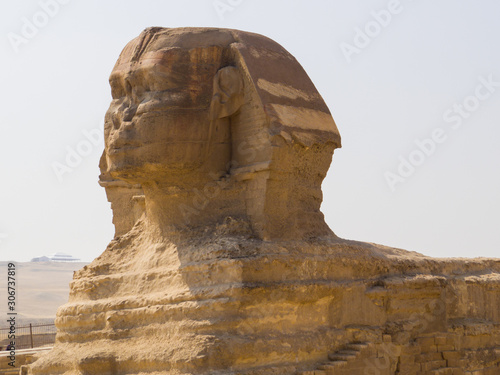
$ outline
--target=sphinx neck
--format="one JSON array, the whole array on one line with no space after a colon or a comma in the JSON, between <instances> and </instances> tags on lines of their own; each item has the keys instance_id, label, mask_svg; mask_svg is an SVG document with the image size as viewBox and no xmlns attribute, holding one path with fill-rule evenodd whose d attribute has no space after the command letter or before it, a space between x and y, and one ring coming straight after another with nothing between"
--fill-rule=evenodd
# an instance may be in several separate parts
<instances>
[{"instance_id":1,"label":"sphinx neck","mask_svg":"<svg viewBox=\"0 0 500 375\"><path fill-rule=\"evenodd\" d=\"M238 192L224 184L214 182L206 185L187 189L174 186L144 185L146 219L150 228L160 233L185 232L189 233L195 229L213 229L229 217L240 218L245 215L243 199L239 199Z\"/></svg>"}]
</instances>

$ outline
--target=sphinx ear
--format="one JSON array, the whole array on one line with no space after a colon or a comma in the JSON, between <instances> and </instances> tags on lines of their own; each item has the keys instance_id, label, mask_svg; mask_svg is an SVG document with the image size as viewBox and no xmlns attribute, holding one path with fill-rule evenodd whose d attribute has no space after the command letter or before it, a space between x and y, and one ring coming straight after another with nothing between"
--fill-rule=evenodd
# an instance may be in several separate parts
<instances>
[{"instance_id":1,"label":"sphinx ear","mask_svg":"<svg viewBox=\"0 0 500 375\"><path fill-rule=\"evenodd\" d=\"M211 116L213 120L230 116L236 112L242 105L244 101L244 86L240 71L235 66L228 66L220 69L216 74L214 78L213 94L211 106Z\"/></svg>"}]
</instances>

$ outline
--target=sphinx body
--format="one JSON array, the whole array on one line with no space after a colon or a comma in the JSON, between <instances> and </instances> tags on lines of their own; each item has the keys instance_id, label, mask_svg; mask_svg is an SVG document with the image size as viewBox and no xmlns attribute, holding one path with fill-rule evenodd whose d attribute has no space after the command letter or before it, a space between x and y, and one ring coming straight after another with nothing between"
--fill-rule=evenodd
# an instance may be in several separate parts
<instances>
[{"instance_id":1,"label":"sphinx body","mask_svg":"<svg viewBox=\"0 0 500 375\"><path fill-rule=\"evenodd\" d=\"M284 48L263 36L235 30L198 28L167 29L150 27L125 47L110 76L113 100L105 117L105 148L101 162L100 184L105 188L113 209L116 235L102 255L74 275L69 302L58 310L56 322L58 333L54 349L26 369L33 374L385 374L426 374L438 369L457 368L494 374L498 370L500 333L500 264L498 260L438 260L402 250L340 239L327 227L320 209L322 199L321 184L329 168L334 150L340 147L340 134L326 105L301 66Z\"/></svg>"}]
</instances>

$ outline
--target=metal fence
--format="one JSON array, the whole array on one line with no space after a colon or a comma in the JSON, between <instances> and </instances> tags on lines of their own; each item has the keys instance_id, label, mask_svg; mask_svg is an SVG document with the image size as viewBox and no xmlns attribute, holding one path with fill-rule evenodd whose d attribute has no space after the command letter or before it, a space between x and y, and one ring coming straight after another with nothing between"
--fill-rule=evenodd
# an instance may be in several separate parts
<instances>
[{"instance_id":1,"label":"metal fence","mask_svg":"<svg viewBox=\"0 0 500 375\"><path fill-rule=\"evenodd\" d=\"M18 326L15 327L15 349L24 349L40 347L54 344L55 340L56 332L55 324L28 324L30 325ZM0 344L1 350L6 350L11 341L8 337L9 335L10 328L0 328Z\"/></svg>"}]
</instances>

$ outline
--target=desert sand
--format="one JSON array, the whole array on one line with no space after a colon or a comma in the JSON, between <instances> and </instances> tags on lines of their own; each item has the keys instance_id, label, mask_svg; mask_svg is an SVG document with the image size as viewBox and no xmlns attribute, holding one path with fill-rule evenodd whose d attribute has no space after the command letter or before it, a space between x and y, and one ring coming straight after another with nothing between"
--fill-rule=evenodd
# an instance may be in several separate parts
<instances>
[{"instance_id":1,"label":"desert sand","mask_svg":"<svg viewBox=\"0 0 500 375\"><path fill-rule=\"evenodd\" d=\"M73 272L79 270L88 263L82 262L69 263L61 262L21 262L16 263L17 273L16 277L17 285L17 296L16 300L18 316L17 320L18 324L37 323L48 323L53 322L56 315L57 308L68 301L69 289L69 284L73 276ZM0 262L1 275L3 280L6 272L8 262ZM6 283L0 283L0 296L6 296ZM0 311L4 316L6 312L6 303L2 303Z\"/></svg>"}]
</instances>

